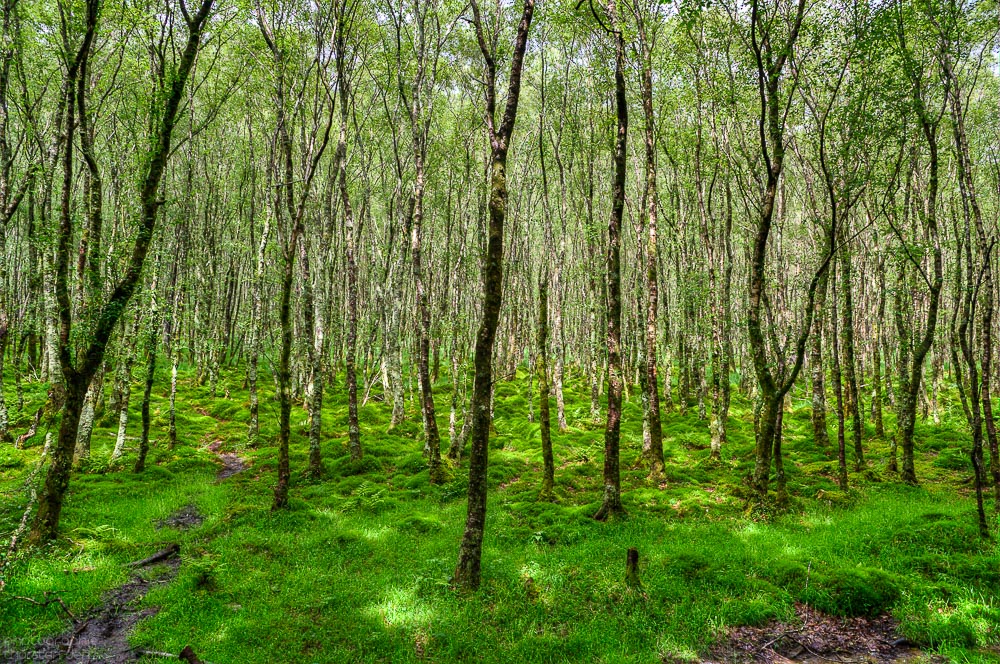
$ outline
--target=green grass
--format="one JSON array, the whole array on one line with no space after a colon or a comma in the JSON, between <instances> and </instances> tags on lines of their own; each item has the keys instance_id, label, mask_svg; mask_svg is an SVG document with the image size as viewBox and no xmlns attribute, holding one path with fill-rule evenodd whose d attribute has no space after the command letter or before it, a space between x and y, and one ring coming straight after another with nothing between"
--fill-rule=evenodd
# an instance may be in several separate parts
<instances>
[{"instance_id":1,"label":"green grass","mask_svg":"<svg viewBox=\"0 0 1000 664\"><path fill-rule=\"evenodd\" d=\"M74 612L81 612L127 578L126 564L176 540L184 557L177 579L152 589L143 604L162 608L134 631L133 644L144 649L176 652L189 643L203 659L218 662L648 662L693 659L728 627L792 618L798 600L838 616L893 612L909 637L960 662L997 661L982 648L1000 643L1000 551L977 537L967 466L959 463L969 442L958 405L949 403L942 426L918 425L920 488L905 487L883 471L888 446L868 432L869 479L851 473L852 489L846 496L837 491L835 453L813 445L807 401L799 396L786 420L786 470L793 506L784 514L746 513L742 479L750 469L752 417L748 404L737 399L721 464L709 461L707 424L693 410L664 415L666 479L656 486L634 467L641 447L641 410L636 389L625 409L622 458L627 519L601 525L590 518L599 506L603 432L590 420L585 380L569 380L565 397L569 431L554 434L557 503L537 502L542 464L537 423L527 422L527 380L498 384L490 462L490 502L483 561L483 588L476 594L457 593L448 586L465 517L466 468L455 469L450 484L429 486L416 404L408 401L409 422L387 434L389 406L373 399L360 410L366 459L356 464L347 459L346 400L339 384L329 392L324 418L325 479L306 481L305 411L293 410L291 509L273 515L269 510L276 469L276 410L269 380L262 380L262 448L245 451L251 469L220 484L213 483L218 466L205 447L216 439L237 450L245 439L246 395L238 372L225 378L215 399L184 372L178 402L178 449L165 451L166 379L157 383L154 400L152 465L141 475L106 467L117 425L95 429L91 470L73 475L59 542L10 566L0 604L0 639L32 641L65 628L60 608L7 599L58 590ZM24 478L37 461L44 430L22 451L0 445L0 532L12 532L25 505ZM155 522L187 504L196 504L206 521L190 531L156 530ZM627 548L638 547L645 598L627 589L623 578ZM44 385L28 385L29 405L44 399ZM447 399L438 397L440 428L447 432ZM26 406L15 427L24 430L31 408ZM129 435L138 431L137 404Z\"/></svg>"}]
</instances>

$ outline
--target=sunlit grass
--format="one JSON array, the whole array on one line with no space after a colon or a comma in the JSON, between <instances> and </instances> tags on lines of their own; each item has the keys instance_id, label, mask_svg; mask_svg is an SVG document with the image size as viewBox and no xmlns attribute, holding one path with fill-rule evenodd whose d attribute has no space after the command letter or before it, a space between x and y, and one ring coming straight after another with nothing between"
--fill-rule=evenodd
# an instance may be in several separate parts
<instances>
[{"instance_id":1,"label":"sunlit grass","mask_svg":"<svg viewBox=\"0 0 1000 664\"><path fill-rule=\"evenodd\" d=\"M937 461L946 449L963 452L968 441L959 412L949 405L940 429L920 423L919 488L903 487L884 471L887 443L871 438L865 444L875 482L851 472L852 491L845 495L836 487L836 450L813 446L807 400L786 419L785 464L793 504L787 514L748 515L745 502L753 429L748 405L737 399L722 463L709 462L709 430L694 408L664 414L667 467L663 483L653 484L636 464L642 441L637 389L623 423L622 469L628 518L603 525L591 520L600 500L603 433L590 419L588 385L576 380L566 383L570 429L562 435L553 426L557 503L538 503L541 467L537 422L527 422L527 381L500 384L497 391L496 436L491 442L490 503L483 557L483 588L476 594L455 593L448 585L465 516L466 466L442 487L428 484L419 419L411 400L405 425L387 434L389 405L371 400L362 410L364 461L348 460L345 398L339 385L326 397L323 481L306 480L305 416L299 406L293 413L291 509L275 514L269 511L276 469L274 404L269 380L262 380L261 448L244 451L251 467L223 483L214 483L218 466L206 445L220 439L227 450L242 449L246 428L246 396L239 373L226 377L215 399L183 372L178 405L178 448L165 450L166 384L156 383L151 464L142 476L128 472L132 451L119 470L106 467L116 422L95 430L94 459L87 473L75 474L64 514L63 539L37 556L13 563L4 594L34 596L57 589L76 613L128 578L124 565L175 541L182 545L183 562L174 582L155 586L143 603L162 610L139 625L132 640L143 649L176 652L189 643L205 660L217 662L436 662L692 661L729 626L792 619L796 601L808 601L834 612L891 610L908 636L959 661L987 661L979 647L1000 642L1000 553L976 536L967 470ZM0 445L0 532L12 530L24 507L23 478L36 461L43 432L22 452ZM0 636L33 639L60 630L67 622L58 608L0 600ZM157 529L155 523L186 505L195 505L205 522L191 530ZM624 584L625 551L638 547L644 598ZM447 400L439 399L439 427L447 432ZM44 399L44 386L29 385L31 404Z\"/></svg>"}]
</instances>

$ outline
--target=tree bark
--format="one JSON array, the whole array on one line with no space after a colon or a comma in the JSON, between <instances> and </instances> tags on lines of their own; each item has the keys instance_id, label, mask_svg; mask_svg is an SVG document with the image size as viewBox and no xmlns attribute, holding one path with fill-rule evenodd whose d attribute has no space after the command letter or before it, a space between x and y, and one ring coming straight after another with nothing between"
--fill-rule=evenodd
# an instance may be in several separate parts
<instances>
[{"instance_id":1,"label":"tree bark","mask_svg":"<svg viewBox=\"0 0 1000 664\"><path fill-rule=\"evenodd\" d=\"M145 352L146 358L146 367L143 396L141 408L141 433L137 460L133 471L139 473L144 471L150 441L149 436L151 421L150 406L151 394L155 378L158 343L159 319L156 291L157 287L157 281L155 273L150 286L150 296L148 326Z\"/></svg>"},{"instance_id":2,"label":"tree bark","mask_svg":"<svg viewBox=\"0 0 1000 664\"><path fill-rule=\"evenodd\" d=\"M810 358L810 366L812 374L812 420L815 445L819 447L828 447L829 439L826 420L826 390L824 376L823 344L824 328L824 310L826 302L828 286L828 274L823 274L817 289Z\"/></svg>"},{"instance_id":3,"label":"tree bark","mask_svg":"<svg viewBox=\"0 0 1000 664\"><path fill-rule=\"evenodd\" d=\"M852 423L852 437L855 459L855 470L860 473L865 466L862 438L863 425L862 416L863 409L860 402L860 392L856 375L856 366L854 332L854 309L852 293L852 273L851 258L843 224L841 224L842 246L840 252L840 270L838 274L843 298L842 318L843 333L843 371L849 393L849 407Z\"/></svg>"}]
</instances>

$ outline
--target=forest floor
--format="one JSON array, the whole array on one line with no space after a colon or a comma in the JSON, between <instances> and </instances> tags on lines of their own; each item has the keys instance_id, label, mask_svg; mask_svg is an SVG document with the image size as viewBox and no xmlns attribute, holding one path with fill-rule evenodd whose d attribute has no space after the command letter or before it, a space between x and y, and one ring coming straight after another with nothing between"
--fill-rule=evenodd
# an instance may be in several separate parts
<instances>
[{"instance_id":1,"label":"forest floor","mask_svg":"<svg viewBox=\"0 0 1000 664\"><path fill-rule=\"evenodd\" d=\"M133 449L120 469L108 466L118 418L107 416L94 431L92 460L73 478L63 515L63 537L39 552L9 561L0 578L0 661L60 661L75 633L70 661L169 661L188 644L206 662L779 662L1000 662L1000 549L978 538L961 405L943 400L940 426L923 420L917 430L919 487L906 487L884 470L888 444L867 430L868 473L853 473L847 495L836 489L836 450L813 445L808 399L799 394L786 418L786 471L793 504L781 513L747 512L744 484L753 443L752 412L737 400L721 462L710 461L708 427L693 408L664 415L666 475L656 484L635 466L641 448L641 409L637 392L627 401L623 423L623 488L628 517L608 524L592 521L600 499L603 429L591 421L584 381L577 377L566 384L567 432L553 426L557 503L537 501L542 466L537 423L528 422L527 380L498 383L490 465L490 504L479 593L458 593L448 586L465 516L466 465L441 487L428 484L417 405L408 402L408 422L388 433L389 406L372 399L361 408L364 460L352 463L347 456L346 402L339 387L331 391L324 414L324 479L306 480L305 411L293 412L291 509L269 511L277 464L274 446L246 449L246 393L237 372L214 395L183 372L178 402L178 447L169 452L164 444L167 407L165 376L154 390L151 464L143 474L132 474ZM26 479L37 464L46 431L44 425L23 451L0 444L0 537L14 531L27 504ZM12 412L16 434L25 429L46 388L30 383L22 412ZM642 592L628 589L623 578L627 548L639 549ZM262 441L272 441L276 433L277 407L266 392L261 401ZM448 380L441 380L436 390L441 431L447 431ZM155 565L129 565L177 545L180 554ZM128 431L138 432L137 400Z\"/></svg>"}]
</instances>

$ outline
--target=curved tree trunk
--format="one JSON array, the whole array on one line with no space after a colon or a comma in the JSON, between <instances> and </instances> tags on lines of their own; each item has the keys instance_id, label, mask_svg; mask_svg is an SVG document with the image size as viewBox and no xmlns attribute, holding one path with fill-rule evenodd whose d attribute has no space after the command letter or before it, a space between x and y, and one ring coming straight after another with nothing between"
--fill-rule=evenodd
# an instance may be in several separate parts
<instances>
[{"instance_id":1,"label":"curved tree trunk","mask_svg":"<svg viewBox=\"0 0 1000 664\"><path fill-rule=\"evenodd\" d=\"M36 544L52 539L57 532L64 496L69 483L69 475L85 393L94 375L102 363L109 338L138 284L151 241L159 207L159 187L170 153L171 137L185 87L201 42L201 30L211 9L213 0L203 0L195 14L184 16L189 31L177 67L169 81L163 80L164 89L161 112L150 134L148 164L140 184L139 201L141 209L139 229L121 280L117 282L95 319L97 323L88 346L73 362L70 346L72 322L69 298L68 275L69 247L72 236L69 200L73 173L72 139L74 128L73 109L76 101L72 91L76 85L81 53L89 52L97 23L99 2L87 0L86 36L67 74L66 127L67 140L63 144L64 184L57 253L55 290L60 322L59 362L66 389L59 432L37 512L30 532L30 541Z\"/></svg>"},{"instance_id":2,"label":"curved tree trunk","mask_svg":"<svg viewBox=\"0 0 1000 664\"><path fill-rule=\"evenodd\" d=\"M525 50L534 8L534 0L524 0L524 8L515 39L509 79L507 100L499 130L495 124L496 94L496 70L495 53L487 41L477 0L471 0L477 39L485 64L484 90L486 103L485 117L491 148L490 167L489 224L483 276L483 318L476 337L474 366L475 372L471 407L472 413L471 444L467 516L453 580L456 586L473 590L480 586L482 546L486 515L488 448L492 411L493 350L503 294L503 234L507 208L507 153L516 118Z\"/></svg>"}]
</instances>

